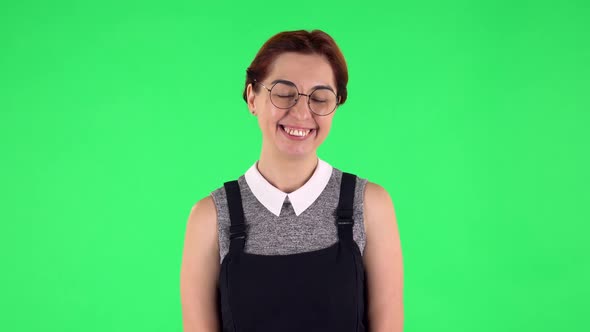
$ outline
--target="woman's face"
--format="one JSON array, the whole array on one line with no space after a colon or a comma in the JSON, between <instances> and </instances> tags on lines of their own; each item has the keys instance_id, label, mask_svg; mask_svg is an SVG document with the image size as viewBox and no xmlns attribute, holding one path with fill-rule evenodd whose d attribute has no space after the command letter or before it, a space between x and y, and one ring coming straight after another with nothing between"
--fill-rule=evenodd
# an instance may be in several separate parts
<instances>
[{"instance_id":1,"label":"woman's face","mask_svg":"<svg viewBox=\"0 0 590 332\"><path fill-rule=\"evenodd\" d=\"M285 157L303 157L314 155L316 150L322 143L329 133L333 117L336 111L326 116L319 116L311 112L308 105L308 97L302 95L295 106L287 109L276 108L271 102L269 92L261 86L259 91L256 95L251 84L247 87L248 107L257 117L263 137L263 149L271 149L267 152ZM289 52L279 55L270 67L268 76L261 81L268 89L272 88L271 82L278 80L285 80L294 83L300 93L309 94L317 86L328 86L337 93L332 69L327 59L319 55L309 55ZM312 130L304 137L292 137L283 129L284 127L299 128L303 129L304 134L308 129Z\"/></svg>"}]
</instances>

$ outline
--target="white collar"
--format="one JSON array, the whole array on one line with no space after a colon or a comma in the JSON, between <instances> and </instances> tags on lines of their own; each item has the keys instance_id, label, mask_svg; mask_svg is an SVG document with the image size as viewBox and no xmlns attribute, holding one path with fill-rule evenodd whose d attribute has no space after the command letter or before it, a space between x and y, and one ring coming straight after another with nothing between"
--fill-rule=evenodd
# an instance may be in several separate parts
<instances>
[{"instance_id":1,"label":"white collar","mask_svg":"<svg viewBox=\"0 0 590 332\"><path fill-rule=\"evenodd\" d=\"M283 192L268 182L260 173L257 168L257 161L245 172L245 179L250 189L256 198L271 212L279 217L285 199L288 197L292 205L296 215L298 216L308 208L319 196L329 182L332 172L332 166L326 162L318 158L318 164L309 180L300 188L288 194Z\"/></svg>"}]
</instances>

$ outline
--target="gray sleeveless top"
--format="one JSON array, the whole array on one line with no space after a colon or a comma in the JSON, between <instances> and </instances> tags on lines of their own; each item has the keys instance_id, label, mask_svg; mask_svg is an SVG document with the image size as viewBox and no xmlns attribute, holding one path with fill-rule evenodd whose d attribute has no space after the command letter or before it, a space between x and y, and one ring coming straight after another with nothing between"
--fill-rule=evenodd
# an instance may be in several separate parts
<instances>
[{"instance_id":1,"label":"gray sleeveless top","mask_svg":"<svg viewBox=\"0 0 590 332\"><path fill-rule=\"evenodd\" d=\"M247 236L244 252L265 255L284 255L319 250L330 246L338 241L336 221L336 210L339 198L342 171L333 167L329 182L315 201L297 217L287 196L278 217L268 210L254 195L248 186L245 175L241 175L238 179L243 205ZM229 250L229 235L230 221L224 185L211 192L217 212L217 220L220 263ZM365 232L363 216L363 210L364 190L368 180L357 176L354 201L354 215L353 238L359 247L361 254L364 254L365 240Z\"/></svg>"}]
</instances>

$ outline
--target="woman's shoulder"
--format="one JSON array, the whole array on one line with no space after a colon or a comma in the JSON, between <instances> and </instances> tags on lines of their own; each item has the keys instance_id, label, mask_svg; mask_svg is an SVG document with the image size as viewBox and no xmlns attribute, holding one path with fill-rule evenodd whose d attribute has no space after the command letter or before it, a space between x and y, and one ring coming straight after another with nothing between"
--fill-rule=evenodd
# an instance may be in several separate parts
<instances>
[{"instance_id":1,"label":"woman's shoulder","mask_svg":"<svg viewBox=\"0 0 590 332\"><path fill-rule=\"evenodd\" d=\"M225 199L226 195L225 183L230 182L237 181L239 185L241 190L243 186L247 185L245 174L243 174L235 178L234 178L223 183L215 188L210 192L210 196L212 196L214 200L221 199Z\"/></svg>"},{"instance_id":2,"label":"woman's shoulder","mask_svg":"<svg viewBox=\"0 0 590 332\"><path fill-rule=\"evenodd\" d=\"M377 183L371 181L365 180L366 181L365 188L365 197L368 196L373 201L381 201L385 199L390 199L389 193L388 192L384 187Z\"/></svg>"},{"instance_id":3,"label":"woman's shoulder","mask_svg":"<svg viewBox=\"0 0 590 332\"><path fill-rule=\"evenodd\" d=\"M392 204L391 197L388 191L381 185L375 182L369 180L365 178L357 177L357 183L362 183L364 188L363 203L366 208L370 208L374 212L382 212L381 210Z\"/></svg>"},{"instance_id":4,"label":"woman's shoulder","mask_svg":"<svg viewBox=\"0 0 590 332\"><path fill-rule=\"evenodd\" d=\"M364 201L365 196L368 184L371 183L367 178L354 172L345 172L356 176L355 191L355 203L359 203L360 201ZM344 171L338 168L333 167L333 173L332 175L334 179L337 186L340 187ZM374 187L369 190L374 190ZM374 186L375 184L370 185Z\"/></svg>"},{"instance_id":5,"label":"woman's shoulder","mask_svg":"<svg viewBox=\"0 0 590 332\"><path fill-rule=\"evenodd\" d=\"M192 207L186 223L185 238L185 251L184 255L190 259L186 260L185 264L192 267L195 262L202 263L212 264L212 260L207 260L206 257L213 256L218 253L217 232L216 222L217 216L216 210L211 194L197 201Z\"/></svg>"},{"instance_id":6,"label":"woman's shoulder","mask_svg":"<svg viewBox=\"0 0 590 332\"><path fill-rule=\"evenodd\" d=\"M192 207L189 215L188 222L191 223L198 223L200 227L211 227L211 224L215 222L217 213L214 200L213 195L207 195L196 202Z\"/></svg>"},{"instance_id":7,"label":"woman's shoulder","mask_svg":"<svg viewBox=\"0 0 590 332\"><path fill-rule=\"evenodd\" d=\"M387 224L396 223L396 218L392 199L388 191L381 185L375 182L367 181L364 192L363 199L364 220L368 236L378 230L389 227Z\"/></svg>"},{"instance_id":8,"label":"woman's shoulder","mask_svg":"<svg viewBox=\"0 0 590 332\"><path fill-rule=\"evenodd\" d=\"M355 205L357 204L362 205L365 224L378 223L382 220L390 220L395 217L393 210L393 203L389 192L381 185L375 182L371 181L366 177L361 174L353 172L347 172L356 176L355 199ZM345 171L338 168L334 167L334 175L338 183L341 183L342 175Z\"/></svg>"}]
</instances>

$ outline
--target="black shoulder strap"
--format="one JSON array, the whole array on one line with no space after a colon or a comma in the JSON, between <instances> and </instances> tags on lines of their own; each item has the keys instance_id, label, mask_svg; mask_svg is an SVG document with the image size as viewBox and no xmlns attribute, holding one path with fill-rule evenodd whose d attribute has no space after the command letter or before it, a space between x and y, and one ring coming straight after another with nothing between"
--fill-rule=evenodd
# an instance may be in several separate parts
<instances>
[{"instance_id":1,"label":"black shoulder strap","mask_svg":"<svg viewBox=\"0 0 590 332\"><path fill-rule=\"evenodd\" d=\"M230 227L230 245L229 252L232 253L243 250L246 238L246 226L244 222L244 215L239 185L237 180L224 182L231 224Z\"/></svg>"},{"instance_id":2,"label":"black shoulder strap","mask_svg":"<svg viewBox=\"0 0 590 332\"><path fill-rule=\"evenodd\" d=\"M340 241L347 242L353 242L352 226L354 225L353 212L353 208L356 180L356 175L342 171L342 175L340 191L339 202L336 213L337 217L338 235Z\"/></svg>"}]
</instances>

